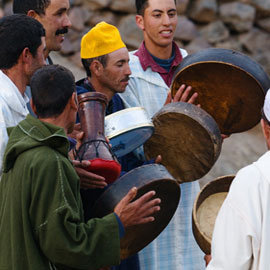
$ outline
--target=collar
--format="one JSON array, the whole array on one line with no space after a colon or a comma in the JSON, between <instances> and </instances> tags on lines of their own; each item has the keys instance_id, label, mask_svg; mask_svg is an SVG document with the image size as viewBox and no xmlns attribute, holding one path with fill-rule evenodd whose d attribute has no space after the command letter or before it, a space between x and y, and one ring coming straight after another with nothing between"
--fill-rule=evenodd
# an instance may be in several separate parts
<instances>
[{"instance_id":1,"label":"collar","mask_svg":"<svg viewBox=\"0 0 270 270\"><path fill-rule=\"evenodd\" d=\"M152 71L157 72L162 74L164 73L168 73L165 69L158 65L154 60L151 55L146 48L145 43L146 42L142 42L141 46L135 54L139 59L142 67L144 71L149 67L151 67ZM181 53L176 43L173 40L173 48L175 52L175 57L172 63L170 70L176 66L178 66L182 60L183 58Z\"/></svg>"}]
</instances>

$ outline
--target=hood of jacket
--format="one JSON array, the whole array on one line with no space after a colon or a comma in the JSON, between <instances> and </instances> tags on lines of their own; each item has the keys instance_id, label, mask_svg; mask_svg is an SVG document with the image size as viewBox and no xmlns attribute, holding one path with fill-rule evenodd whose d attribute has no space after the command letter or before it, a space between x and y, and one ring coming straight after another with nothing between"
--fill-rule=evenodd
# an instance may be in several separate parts
<instances>
[{"instance_id":1,"label":"hood of jacket","mask_svg":"<svg viewBox=\"0 0 270 270\"><path fill-rule=\"evenodd\" d=\"M47 123L41 121L35 118L29 114L26 119L20 122L16 127L8 128L9 140L5 151L3 163L3 172L8 172L13 166L18 156L22 153L36 147L47 146L59 152L68 158L69 142L63 128Z\"/></svg>"}]
</instances>

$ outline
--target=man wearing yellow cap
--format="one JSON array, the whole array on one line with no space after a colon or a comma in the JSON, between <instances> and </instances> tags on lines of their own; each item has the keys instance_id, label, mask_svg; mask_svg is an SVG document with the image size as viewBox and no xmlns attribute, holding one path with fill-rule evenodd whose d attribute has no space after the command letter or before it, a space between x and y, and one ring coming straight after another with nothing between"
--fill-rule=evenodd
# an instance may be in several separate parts
<instances>
[{"instance_id":1,"label":"man wearing yellow cap","mask_svg":"<svg viewBox=\"0 0 270 270\"><path fill-rule=\"evenodd\" d=\"M88 77L77 82L77 93L80 94L90 91L91 92L95 91L100 92L106 95L110 101L107 109L106 114L110 114L117 111L124 109L123 103L117 93L121 93L125 91L126 86L128 85L129 77L131 73L129 66L129 55L126 46L122 40L119 32L116 27L105 22L101 22L94 27L82 38L81 45L81 56L83 65ZM81 194L84 206L85 218L88 219L91 217L90 212L90 207L93 202L93 198L97 198L102 192L103 186L97 185L93 187L100 189L82 190ZM119 159L123 170L126 171L143 164L133 155L135 154L131 153ZM113 269L139 270L138 256L136 255L125 260L118 266L111 268Z\"/></svg>"}]
</instances>

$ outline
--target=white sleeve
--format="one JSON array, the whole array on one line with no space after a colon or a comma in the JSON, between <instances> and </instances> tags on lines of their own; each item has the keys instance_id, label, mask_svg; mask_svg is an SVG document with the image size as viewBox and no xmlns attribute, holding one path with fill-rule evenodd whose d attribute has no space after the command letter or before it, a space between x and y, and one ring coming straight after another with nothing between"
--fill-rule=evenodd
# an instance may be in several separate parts
<instances>
[{"instance_id":1,"label":"white sleeve","mask_svg":"<svg viewBox=\"0 0 270 270\"><path fill-rule=\"evenodd\" d=\"M0 104L0 178L2 173L2 168L3 158L5 150L8 140L8 133L7 135L6 125L4 117L1 106Z\"/></svg>"},{"instance_id":2,"label":"white sleeve","mask_svg":"<svg viewBox=\"0 0 270 270\"><path fill-rule=\"evenodd\" d=\"M227 197L221 208L217 217L213 234L212 243L212 259L208 265L207 270L249 270L252 262L252 242L253 234L251 229L244 215L241 214L230 202Z\"/></svg>"}]
</instances>

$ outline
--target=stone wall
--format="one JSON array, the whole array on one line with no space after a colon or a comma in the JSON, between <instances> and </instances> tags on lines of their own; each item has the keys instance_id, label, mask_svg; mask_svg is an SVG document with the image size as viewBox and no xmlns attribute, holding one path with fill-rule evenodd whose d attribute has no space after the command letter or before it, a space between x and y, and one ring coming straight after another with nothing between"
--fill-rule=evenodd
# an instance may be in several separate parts
<instances>
[{"instance_id":1,"label":"stone wall","mask_svg":"<svg viewBox=\"0 0 270 270\"><path fill-rule=\"evenodd\" d=\"M192 53L204 48L214 47L232 49L243 52L251 57L262 65L268 74L270 74L270 0L240 0L236 1L230 0L177 0L177 7L179 19L175 39L178 44L190 53ZM81 66L79 50L80 50L80 40L83 34L87 32L95 24L103 20L118 27L125 42L130 50L137 48L140 44L143 38L142 33L138 28L135 22L135 0L71 0L70 18L73 26L64 42L61 52L65 56L76 65ZM11 2L1 0L3 9L0 8L0 17L11 12Z\"/></svg>"}]
</instances>

